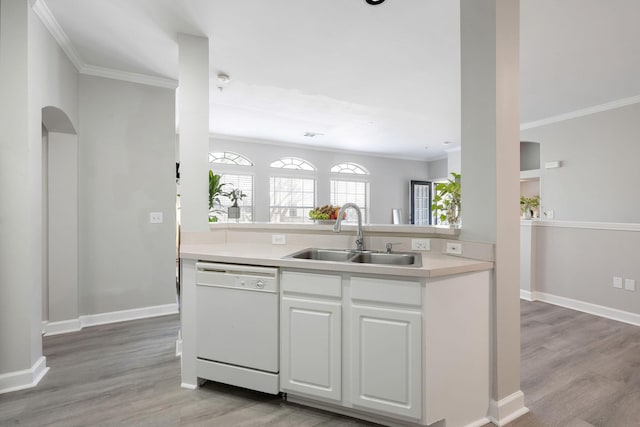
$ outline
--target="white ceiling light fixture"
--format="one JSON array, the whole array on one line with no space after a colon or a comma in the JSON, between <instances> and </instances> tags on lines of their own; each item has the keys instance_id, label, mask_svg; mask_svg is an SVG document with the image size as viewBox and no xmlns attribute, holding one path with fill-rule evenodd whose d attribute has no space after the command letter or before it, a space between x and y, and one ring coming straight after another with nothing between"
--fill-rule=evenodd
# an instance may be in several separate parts
<instances>
[{"instance_id":1,"label":"white ceiling light fixture","mask_svg":"<svg viewBox=\"0 0 640 427\"><path fill-rule=\"evenodd\" d=\"M220 92L222 92L224 88L224 84L225 85L229 83L231 79L229 75L223 72L219 72L217 75L217 79L219 84L217 87Z\"/></svg>"}]
</instances>

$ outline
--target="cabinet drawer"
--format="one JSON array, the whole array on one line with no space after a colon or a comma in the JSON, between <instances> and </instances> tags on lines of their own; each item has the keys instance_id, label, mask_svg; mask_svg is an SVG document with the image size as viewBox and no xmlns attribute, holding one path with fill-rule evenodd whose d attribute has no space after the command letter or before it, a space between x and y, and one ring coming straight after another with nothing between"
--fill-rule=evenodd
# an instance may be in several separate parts
<instances>
[{"instance_id":1,"label":"cabinet drawer","mask_svg":"<svg viewBox=\"0 0 640 427\"><path fill-rule=\"evenodd\" d=\"M342 279L340 275L310 273L293 271L283 271L281 274L281 288L284 293L293 293L311 295L315 296L340 298L342 295Z\"/></svg>"},{"instance_id":2,"label":"cabinet drawer","mask_svg":"<svg viewBox=\"0 0 640 427\"><path fill-rule=\"evenodd\" d=\"M368 301L419 307L422 305L422 289L421 282L417 281L386 279L382 279L367 277L353 276L351 279L351 296L352 300Z\"/></svg>"}]
</instances>

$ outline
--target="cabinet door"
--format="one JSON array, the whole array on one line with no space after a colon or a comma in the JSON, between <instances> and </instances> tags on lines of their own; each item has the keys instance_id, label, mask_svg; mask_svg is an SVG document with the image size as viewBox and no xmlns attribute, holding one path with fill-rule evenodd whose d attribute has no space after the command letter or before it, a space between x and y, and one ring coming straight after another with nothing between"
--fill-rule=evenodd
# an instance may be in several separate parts
<instances>
[{"instance_id":1,"label":"cabinet door","mask_svg":"<svg viewBox=\"0 0 640 427\"><path fill-rule=\"evenodd\" d=\"M421 361L422 345L421 337L422 321L421 313L416 311L386 309L353 305L352 310L352 334L351 341L353 346L351 362L352 380L352 404L362 407L418 419L422 417L422 365Z\"/></svg>"},{"instance_id":2,"label":"cabinet door","mask_svg":"<svg viewBox=\"0 0 640 427\"><path fill-rule=\"evenodd\" d=\"M337 302L306 300L294 298L283 297L281 307L281 341L282 345L280 374L282 391L301 392L307 395L336 400L341 400L341 304Z\"/></svg>"}]
</instances>

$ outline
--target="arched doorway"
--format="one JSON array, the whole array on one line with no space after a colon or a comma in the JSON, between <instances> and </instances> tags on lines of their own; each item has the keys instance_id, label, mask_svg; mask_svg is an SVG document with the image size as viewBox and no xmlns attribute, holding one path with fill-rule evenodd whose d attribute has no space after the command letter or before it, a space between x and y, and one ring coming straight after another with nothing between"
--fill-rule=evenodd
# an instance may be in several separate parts
<instances>
[{"instance_id":1,"label":"arched doorway","mask_svg":"<svg viewBox=\"0 0 640 427\"><path fill-rule=\"evenodd\" d=\"M48 105L42 109L42 184L43 228L42 308L43 332L50 334L80 330L78 296L78 142L77 133L67 115L62 110Z\"/></svg>"}]
</instances>

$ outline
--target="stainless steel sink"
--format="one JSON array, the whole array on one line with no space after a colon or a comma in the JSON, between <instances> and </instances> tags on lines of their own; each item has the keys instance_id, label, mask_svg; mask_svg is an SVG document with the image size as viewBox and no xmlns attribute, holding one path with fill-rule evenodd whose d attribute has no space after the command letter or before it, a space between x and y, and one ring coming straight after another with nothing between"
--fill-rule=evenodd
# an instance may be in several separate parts
<instances>
[{"instance_id":1,"label":"stainless steel sink","mask_svg":"<svg viewBox=\"0 0 640 427\"><path fill-rule=\"evenodd\" d=\"M354 251L350 250L328 249L322 249L310 248L295 253L286 257L301 259L305 259L325 261L347 261L355 255Z\"/></svg>"},{"instance_id":2,"label":"stainless steel sink","mask_svg":"<svg viewBox=\"0 0 640 427\"><path fill-rule=\"evenodd\" d=\"M382 264L391 265L408 266L421 267L421 257L419 254L407 253L388 253L379 252L375 253L359 253L349 261L368 264Z\"/></svg>"},{"instance_id":3,"label":"stainless steel sink","mask_svg":"<svg viewBox=\"0 0 640 427\"><path fill-rule=\"evenodd\" d=\"M289 258L320 261L347 262L353 262L365 264L376 264L415 267L422 267L421 255L418 253L401 253L397 252L391 253L371 251L360 252L348 249L328 249L308 248L286 256L285 258Z\"/></svg>"}]
</instances>

